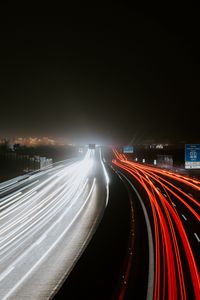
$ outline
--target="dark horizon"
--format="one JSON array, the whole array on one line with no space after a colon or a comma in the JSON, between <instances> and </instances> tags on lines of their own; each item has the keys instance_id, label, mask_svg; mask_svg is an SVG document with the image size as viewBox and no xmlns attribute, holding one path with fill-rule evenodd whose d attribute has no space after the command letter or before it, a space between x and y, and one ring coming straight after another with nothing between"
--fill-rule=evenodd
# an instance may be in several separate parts
<instances>
[{"instance_id":1,"label":"dark horizon","mask_svg":"<svg viewBox=\"0 0 200 300\"><path fill-rule=\"evenodd\" d=\"M48 15L5 16L1 23L0 75L1 79L1 116L0 137L27 136L47 136L55 138L65 138L76 141L94 141L102 143L128 143L132 140L138 142L148 139L177 142L182 140L197 143L199 139L200 84L199 67L200 63L199 56L200 50L198 38L199 28L199 17L193 8L185 7L177 8L173 7L164 8L160 7L160 11L156 12L153 7L141 10L131 8L123 4L117 4L106 8L94 7L85 8L80 5L74 10L68 10L65 16L61 15Z\"/></svg>"}]
</instances>

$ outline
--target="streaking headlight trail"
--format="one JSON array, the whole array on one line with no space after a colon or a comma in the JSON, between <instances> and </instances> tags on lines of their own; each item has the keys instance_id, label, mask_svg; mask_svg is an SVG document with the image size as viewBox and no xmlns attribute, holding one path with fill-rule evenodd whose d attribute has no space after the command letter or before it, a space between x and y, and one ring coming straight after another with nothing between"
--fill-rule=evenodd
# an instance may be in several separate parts
<instances>
[{"instance_id":1,"label":"streaking headlight trail","mask_svg":"<svg viewBox=\"0 0 200 300\"><path fill-rule=\"evenodd\" d=\"M19 180L17 178L0 185L0 299L20 299L27 297L30 299L48 299L58 290L64 278L66 278L72 269L81 254L89 242L96 229L106 205L108 196L108 189L107 180L103 163L98 149L94 150L89 149L85 155L84 159L61 163L52 168L25 177Z\"/></svg>"}]
</instances>

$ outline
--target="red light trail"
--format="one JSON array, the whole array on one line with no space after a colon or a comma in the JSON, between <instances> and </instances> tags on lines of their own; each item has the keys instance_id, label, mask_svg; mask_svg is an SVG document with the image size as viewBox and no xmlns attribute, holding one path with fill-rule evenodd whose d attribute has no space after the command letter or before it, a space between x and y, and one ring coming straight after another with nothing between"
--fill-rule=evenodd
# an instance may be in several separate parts
<instances>
[{"instance_id":1,"label":"red light trail","mask_svg":"<svg viewBox=\"0 0 200 300\"><path fill-rule=\"evenodd\" d=\"M155 261L154 284L154 300L162 299L175 300L183 300L190 299L191 292L191 288L188 288L188 272L192 288L192 293L196 300L200 298L200 280L198 268L190 241L190 237L188 235L184 224L174 202L176 201L177 205L182 205L187 210L190 217L196 222L200 221L199 209L200 205L199 201L178 187L178 184L187 189L189 188L197 192L200 192L200 181L178 174L146 165L144 165L127 160L126 156L113 149L115 157L113 164L128 174L130 178L139 183L146 192L148 196L148 202L150 205L150 212L152 215L153 222L152 230L154 234L154 240L155 248L154 253ZM186 261L187 267L182 263ZM186 220L187 220L183 214L182 216Z\"/></svg>"}]
</instances>

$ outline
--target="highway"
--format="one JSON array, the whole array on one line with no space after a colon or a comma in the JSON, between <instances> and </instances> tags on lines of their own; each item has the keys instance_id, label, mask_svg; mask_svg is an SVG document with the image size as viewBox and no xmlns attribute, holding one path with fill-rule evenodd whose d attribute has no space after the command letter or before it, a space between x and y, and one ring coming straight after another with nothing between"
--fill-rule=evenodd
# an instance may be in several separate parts
<instances>
[{"instance_id":1,"label":"highway","mask_svg":"<svg viewBox=\"0 0 200 300\"><path fill-rule=\"evenodd\" d=\"M77 159L64 161L56 164L52 167L36 172L15 178L4 183L0 184L0 297L2 300L9 299L48 299L53 297L69 274L73 268L94 234L101 219L108 201L108 176L101 157L101 149L89 149L83 159Z\"/></svg>"},{"instance_id":2,"label":"highway","mask_svg":"<svg viewBox=\"0 0 200 300\"><path fill-rule=\"evenodd\" d=\"M148 248L146 251L149 257L148 274L148 281L146 289L146 299L174 299L172 300L200 299L200 279L199 275L200 261L200 233L199 228L200 214L200 181L166 170L143 164L136 163L132 161L128 160L126 156L115 149L113 149L114 158L112 162L113 167L123 181L126 181L133 193L136 193L140 202L145 217L148 236ZM125 291L126 287L123 287L119 299L124 299Z\"/></svg>"}]
</instances>

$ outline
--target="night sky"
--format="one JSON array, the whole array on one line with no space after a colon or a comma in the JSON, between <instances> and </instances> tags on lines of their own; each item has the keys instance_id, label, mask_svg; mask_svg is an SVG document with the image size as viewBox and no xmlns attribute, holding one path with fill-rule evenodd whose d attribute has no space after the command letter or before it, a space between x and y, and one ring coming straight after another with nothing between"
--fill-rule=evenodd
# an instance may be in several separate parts
<instances>
[{"instance_id":1,"label":"night sky","mask_svg":"<svg viewBox=\"0 0 200 300\"><path fill-rule=\"evenodd\" d=\"M60 137L75 141L89 141L115 143L141 142L147 139L154 139L159 142L167 141L176 142L181 141L200 142L200 77L199 12L197 8L181 7L147 7L143 9L135 9L122 4L108 7L78 6L72 9L64 10L62 14L54 15L20 15L12 16L6 15L1 19L0 36L0 98L1 102L0 115L0 137L23 136L47 136L55 138Z\"/></svg>"}]
</instances>

